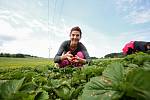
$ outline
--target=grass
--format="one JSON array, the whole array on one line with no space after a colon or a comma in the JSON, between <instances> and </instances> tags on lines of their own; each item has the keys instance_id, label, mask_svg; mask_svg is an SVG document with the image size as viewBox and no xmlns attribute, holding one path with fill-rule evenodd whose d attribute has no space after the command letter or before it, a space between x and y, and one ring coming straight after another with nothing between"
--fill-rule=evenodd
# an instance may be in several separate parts
<instances>
[{"instance_id":1,"label":"grass","mask_svg":"<svg viewBox=\"0 0 150 100\"><path fill-rule=\"evenodd\" d=\"M38 66L49 65L53 65L54 64L52 59L44 58L14 58L4 57L0 57L0 67L4 67L7 68L5 67L9 68L7 67L11 68L26 67L33 67Z\"/></svg>"}]
</instances>

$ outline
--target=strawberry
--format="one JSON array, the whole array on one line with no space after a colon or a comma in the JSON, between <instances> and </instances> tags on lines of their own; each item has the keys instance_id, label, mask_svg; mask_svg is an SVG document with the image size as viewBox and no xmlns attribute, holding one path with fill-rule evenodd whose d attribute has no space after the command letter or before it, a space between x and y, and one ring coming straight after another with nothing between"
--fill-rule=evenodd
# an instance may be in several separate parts
<instances>
[{"instance_id":1,"label":"strawberry","mask_svg":"<svg viewBox=\"0 0 150 100\"><path fill-rule=\"evenodd\" d=\"M75 62L74 61L78 59L76 57L72 57L71 61Z\"/></svg>"}]
</instances>

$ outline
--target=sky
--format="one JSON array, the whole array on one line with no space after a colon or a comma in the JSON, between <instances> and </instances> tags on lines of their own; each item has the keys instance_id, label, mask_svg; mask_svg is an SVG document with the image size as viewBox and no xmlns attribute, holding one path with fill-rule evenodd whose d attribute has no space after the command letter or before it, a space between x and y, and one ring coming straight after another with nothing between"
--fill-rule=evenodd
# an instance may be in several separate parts
<instances>
[{"instance_id":1,"label":"sky","mask_svg":"<svg viewBox=\"0 0 150 100\"><path fill-rule=\"evenodd\" d=\"M122 52L122 49L125 44L131 41L150 41L150 0L0 0L0 52L7 53L11 53L13 54L18 53L29 54L35 56L43 57L47 58L49 57L53 58L57 52L62 42L70 39L69 34L72 27L77 26L81 27L82 33L82 37L80 41L85 45L91 57L103 57L107 54L112 53L117 53Z\"/></svg>"}]
</instances>

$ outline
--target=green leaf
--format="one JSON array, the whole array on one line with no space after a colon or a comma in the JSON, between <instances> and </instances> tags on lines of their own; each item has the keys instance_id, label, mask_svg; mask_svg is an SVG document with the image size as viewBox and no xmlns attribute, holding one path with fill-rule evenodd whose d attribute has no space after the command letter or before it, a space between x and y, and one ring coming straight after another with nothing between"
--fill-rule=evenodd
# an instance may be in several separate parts
<instances>
[{"instance_id":1,"label":"green leaf","mask_svg":"<svg viewBox=\"0 0 150 100\"><path fill-rule=\"evenodd\" d=\"M140 53L138 54L134 57L133 62L139 65L143 65L144 62L150 62L150 55L148 55L144 53Z\"/></svg>"},{"instance_id":2,"label":"green leaf","mask_svg":"<svg viewBox=\"0 0 150 100\"><path fill-rule=\"evenodd\" d=\"M17 93L10 97L9 100L34 100L35 96L35 94L29 94L25 92L17 92ZM9 98L5 99L8 100L8 99Z\"/></svg>"},{"instance_id":3,"label":"green leaf","mask_svg":"<svg viewBox=\"0 0 150 100\"><path fill-rule=\"evenodd\" d=\"M150 62L144 62L143 67L145 70L150 70Z\"/></svg>"},{"instance_id":4,"label":"green leaf","mask_svg":"<svg viewBox=\"0 0 150 100\"><path fill-rule=\"evenodd\" d=\"M4 99L9 98L11 98L12 95L18 92L22 85L25 78L20 79L22 80L9 80L5 82L4 81L1 85L0 83L0 97Z\"/></svg>"},{"instance_id":5,"label":"green leaf","mask_svg":"<svg viewBox=\"0 0 150 100\"><path fill-rule=\"evenodd\" d=\"M28 83L23 84L20 89L20 91L31 93L37 89L35 88L39 87L32 82L28 82Z\"/></svg>"},{"instance_id":6,"label":"green leaf","mask_svg":"<svg viewBox=\"0 0 150 100\"><path fill-rule=\"evenodd\" d=\"M44 90L43 90L36 95L34 100L48 100L49 98L48 92L47 92Z\"/></svg>"},{"instance_id":7,"label":"green leaf","mask_svg":"<svg viewBox=\"0 0 150 100\"><path fill-rule=\"evenodd\" d=\"M0 80L0 85L6 82L7 81L9 80Z\"/></svg>"},{"instance_id":8,"label":"green leaf","mask_svg":"<svg viewBox=\"0 0 150 100\"><path fill-rule=\"evenodd\" d=\"M143 69L138 69L133 71L127 75L127 79L125 80L132 86L130 86L131 88L127 90L127 95L133 97L138 98L136 99L141 99L150 100L150 83L149 85L150 79L150 71L142 70Z\"/></svg>"},{"instance_id":9,"label":"green leaf","mask_svg":"<svg viewBox=\"0 0 150 100\"><path fill-rule=\"evenodd\" d=\"M82 100L107 100L118 99L122 96L122 92L117 91L112 89L112 87L105 81L103 80L105 80L104 77L94 77L96 78L92 78L91 81L86 84L84 89L83 92L82 96Z\"/></svg>"},{"instance_id":10,"label":"green leaf","mask_svg":"<svg viewBox=\"0 0 150 100\"><path fill-rule=\"evenodd\" d=\"M54 90L59 97L65 100L69 100L70 98L70 88L69 90L68 86L64 86L66 85L62 86L58 87L60 88L55 88Z\"/></svg>"},{"instance_id":11,"label":"green leaf","mask_svg":"<svg viewBox=\"0 0 150 100\"><path fill-rule=\"evenodd\" d=\"M111 64L104 70L103 75L108 81L109 79L108 83L109 82L116 85L117 84L119 84L122 80L123 82L123 78L124 74L123 76L124 69L122 64L120 63L118 63L116 62Z\"/></svg>"},{"instance_id":12,"label":"green leaf","mask_svg":"<svg viewBox=\"0 0 150 100\"><path fill-rule=\"evenodd\" d=\"M123 83L124 71L124 69L122 65L123 64L118 63L114 62L116 63L109 64L111 65L107 67L104 71L102 75L103 76L97 77L95 77L90 80L91 81L86 84L84 89L83 90L82 99L85 100L108 100L117 99L121 98L124 93L124 91L120 91L119 89L121 89L121 85L119 85Z\"/></svg>"},{"instance_id":13,"label":"green leaf","mask_svg":"<svg viewBox=\"0 0 150 100\"><path fill-rule=\"evenodd\" d=\"M72 100L73 99L76 99L79 95L81 92L83 88L83 86L79 86L79 87L73 90L72 88L73 91L71 95Z\"/></svg>"}]
</instances>

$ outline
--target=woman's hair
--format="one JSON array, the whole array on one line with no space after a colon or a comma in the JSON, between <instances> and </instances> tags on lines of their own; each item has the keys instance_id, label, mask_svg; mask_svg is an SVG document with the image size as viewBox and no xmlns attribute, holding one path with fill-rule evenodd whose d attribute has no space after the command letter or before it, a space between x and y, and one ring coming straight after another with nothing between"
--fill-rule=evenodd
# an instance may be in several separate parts
<instances>
[{"instance_id":1,"label":"woman's hair","mask_svg":"<svg viewBox=\"0 0 150 100\"><path fill-rule=\"evenodd\" d=\"M73 27L70 32L70 36L73 30L74 31L79 31L80 33L80 38L82 35L81 29L77 26L75 27Z\"/></svg>"},{"instance_id":2,"label":"woman's hair","mask_svg":"<svg viewBox=\"0 0 150 100\"><path fill-rule=\"evenodd\" d=\"M134 53L134 49L133 49L129 47L127 53L127 55L133 54Z\"/></svg>"},{"instance_id":3,"label":"woman's hair","mask_svg":"<svg viewBox=\"0 0 150 100\"><path fill-rule=\"evenodd\" d=\"M150 46L150 42L147 42L146 45L149 46Z\"/></svg>"},{"instance_id":4,"label":"woman's hair","mask_svg":"<svg viewBox=\"0 0 150 100\"><path fill-rule=\"evenodd\" d=\"M149 50L147 47L150 46L150 42L147 42L144 46L144 47L146 51Z\"/></svg>"},{"instance_id":5,"label":"woman's hair","mask_svg":"<svg viewBox=\"0 0 150 100\"><path fill-rule=\"evenodd\" d=\"M147 51L150 50L148 47L149 45L150 47L150 42L147 42L145 46L145 48Z\"/></svg>"}]
</instances>

